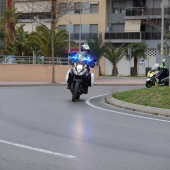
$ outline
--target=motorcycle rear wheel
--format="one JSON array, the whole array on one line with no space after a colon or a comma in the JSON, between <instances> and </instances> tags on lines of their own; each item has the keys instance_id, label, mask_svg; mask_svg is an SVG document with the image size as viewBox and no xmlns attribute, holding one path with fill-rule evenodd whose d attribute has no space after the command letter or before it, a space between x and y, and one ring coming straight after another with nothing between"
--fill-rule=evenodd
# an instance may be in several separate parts
<instances>
[{"instance_id":1,"label":"motorcycle rear wheel","mask_svg":"<svg viewBox=\"0 0 170 170\"><path fill-rule=\"evenodd\" d=\"M150 81L146 81L146 87L148 88L152 88L150 87L154 86L154 82Z\"/></svg>"},{"instance_id":2,"label":"motorcycle rear wheel","mask_svg":"<svg viewBox=\"0 0 170 170\"><path fill-rule=\"evenodd\" d=\"M169 86L169 82L168 80L165 84L165 86Z\"/></svg>"},{"instance_id":3,"label":"motorcycle rear wheel","mask_svg":"<svg viewBox=\"0 0 170 170\"><path fill-rule=\"evenodd\" d=\"M73 102L77 101L75 100L78 99L78 94L79 84L80 86L79 82L75 82L74 86L74 90L72 94L72 102Z\"/></svg>"}]
</instances>

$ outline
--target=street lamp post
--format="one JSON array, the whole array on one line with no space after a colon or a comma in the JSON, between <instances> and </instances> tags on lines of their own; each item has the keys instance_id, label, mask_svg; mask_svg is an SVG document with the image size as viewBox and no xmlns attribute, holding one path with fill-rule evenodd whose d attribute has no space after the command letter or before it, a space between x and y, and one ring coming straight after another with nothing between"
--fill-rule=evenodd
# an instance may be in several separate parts
<instances>
[{"instance_id":1,"label":"street lamp post","mask_svg":"<svg viewBox=\"0 0 170 170\"><path fill-rule=\"evenodd\" d=\"M70 43L71 40L70 29L71 20L71 16L69 12L68 14L68 56L67 54L68 60L68 66L69 64L69 54L71 50L71 46L70 48L71 45L71 41Z\"/></svg>"},{"instance_id":2,"label":"street lamp post","mask_svg":"<svg viewBox=\"0 0 170 170\"><path fill-rule=\"evenodd\" d=\"M164 0L162 0L161 7L162 14L161 17L161 62L164 56Z\"/></svg>"},{"instance_id":3,"label":"street lamp post","mask_svg":"<svg viewBox=\"0 0 170 170\"><path fill-rule=\"evenodd\" d=\"M82 30L81 32L82 26L81 22L82 8L82 0L80 2L80 22L79 35L79 53L81 50L81 36Z\"/></svg>"},{"instance_id":4,"label":"street lamp post","mask_svg":"<svg viewBox=\"0 0 170 170\"><path fill-rule=\"evenodd\" d=\"M55 80L55 70L54 55L54 32L55 24L54 20L56 19L55 13L56 5L56 1L54 0L52 0L51 5L52 5L51 10L51 27L50 31L51 35L51 48L52 62L52 82L50 83L56 83Z\"/></svg>"},{"instance_id":5,"label":"street lamp post","mask_svg":"<svg viewBox=\"0 0 170 170\"><path fill-rule=\"evenodd\" d=\"M69 32L68 39L68 55L70 52L70 42L71 40L70 31L71 17L70 10L69 12L67 11L68 17L68 34ZM67 1L67 9L68 11L69 7L69 1Z\"/></svg>"},{"instance_id":6,"label":"street lamp post","mask_svg":"<svg viewBox=\"0 0 170 170\"><path fill-rule=\"evenodd\" d=\"M131 61L132 49L130 48L128 48L128 54L130 58L130 76L132 76L131 73Z\"/></svg>"},{"instance_id":7,"label":"street lamp post","mask_svg":"<svg viewBox=\"0 0 170 170\"><path fill-rule=\"evenodd\" d=\"M51 48L52 62L52 79L51 83L55 83L55 71L54 56L54 32L53 34L54 29L53 26L54 28L53 23L54 25L53 20L53 13L51 10L51 32L50 30L51 36Z\"/></svg>"}]
</instances>

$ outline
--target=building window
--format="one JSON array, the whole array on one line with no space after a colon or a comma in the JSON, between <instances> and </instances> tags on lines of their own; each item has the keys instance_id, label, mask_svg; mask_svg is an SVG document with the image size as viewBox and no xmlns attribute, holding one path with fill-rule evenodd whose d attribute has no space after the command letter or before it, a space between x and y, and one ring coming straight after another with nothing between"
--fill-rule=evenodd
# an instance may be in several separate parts
<instances>
[{"instance_id":1,"label":"building window","mask_svg":"<svg viewBox=\"0 0 170 170\"><path fill-rule=\"evenodd\" d=\"M78 2L74 3L74 13L76 14L80 14L82 9L81 9L82 7L82 3L81 2Z\"/></svg>"},{"instance_id":2,"label":"building window","mask_svg":"<svg viewBox=\"0 0 170 170\"><path fill-rule=\"evenodd\" d=\"M119 9L120 13L125 13L125 9L121 8L120 7L120 11Z\"/></svg>"},{"instance_id":3,"label":"building window","mask_svg":"<svg viewBox=\"0 0 170 170\"><path fill-rule=\"evenodd\" d=\"M61 14L66 14L67 8L67 4L65 3L60 3L59 8L60 14L63 15Z\"/></svg>"},{"instance_id":4,"label":"building window","mask_svg":"<svg viewBox=\"0 0 170 170\"><path fill-rule=\"evenodd\" d=\"M119 13L119 8L113 8L112 11L114 13Z\"/></svg>"},{"instance_id":5,"label":"building window","mask_svg":"<svg viewBox=\"0 0 170 170\"><path fill-rule=\"evenodd\" d=\"M4 0L0 0L0 14L4 13L4 9L6 8L6 1Z\"/></svg>"},{"instance_id":6,"label":"building window","mask_svg":"<svg viewBox=\"0 0 170 170\"><path fill-rule=\"evenodd\" d=\"M80 25L79 24L75 24L74 27L74 33L80 33Z\"/></svg>"},{"instance_id":7,"label":"building window","mask_svg":"<svg viewBox=\"0 0 170 170\"><path fill-rule=\"evenodd\" d=\"M115 13L125 13L125 9L126 5L124 1L120 0L118 1L113 1L112 4L112 12Z\"/></svg>"},{"instance_id":8,"label":"building window","mask_svg":"<svg viewBox=\"0 0 170 170\"><path fill-rule=\"evenodd\" d=\"M58 25L58 29L61 30L66 30L66 25Z\"/></svg>"},{"instance_id":9,"label":"building window","mask_svg":"<svg viewBox=\"0 0 170 170\"><path fill-rule=\"evenodd\" d=\"M91 4L90 5L90 13L98 13L98 9L99 7L98 3L93 3Z\"/></svg>"},{"instance_id":10,"label":"building window","mask_svg":"<svg viewBox=\"0 0 170 170\"><path fill-rule=\"evenodd\" d=\"M125 13L125 9L121 8L113 8L112 11L114 13Z\"/></svg>"},{"instance_id":11,"label":"building window","mask_svg":"<svg viewBox=\"0 0 170 170\"><path fill-rule=\"evenodd\" d=\"M98 33L98 24L90 24L90 33Z\"/></svg>"},{"instance_id":12,"label":"building window","mask_svg":"<svg viewBox=\"0 0 170 170\"><path fill-rule=\"evenodd\" d=\"M112 24L111 26L111 30L109 31L116 32L124 32L124 24L118 23L120 24Z\"/></svg>"}]
</instances>

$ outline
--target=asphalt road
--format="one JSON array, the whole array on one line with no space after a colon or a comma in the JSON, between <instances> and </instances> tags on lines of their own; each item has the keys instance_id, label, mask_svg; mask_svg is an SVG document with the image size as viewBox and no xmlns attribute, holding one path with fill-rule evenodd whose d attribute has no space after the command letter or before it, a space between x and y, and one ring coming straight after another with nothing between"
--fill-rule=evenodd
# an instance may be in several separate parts
<instances>
[{"instance_id":1,"label":"asphalt road","mask_svg":"<svg viewBox=\"0 0 170 170\"><path fill-rule=\"evenodd\" d=\"M169 170L170 164L170 120L153 117L144 114L123 110L105 105L100 95L110 94L119 91L128 90L142 87L116 86L95 86L89 89L89 94L81 96L81 99L77 102L72 102L70 93L65 86L42 86L40 87L0 87L0 94L1 95L0 102L0 170L88 170L161 170Z\"/></svg>"}]
</instances>

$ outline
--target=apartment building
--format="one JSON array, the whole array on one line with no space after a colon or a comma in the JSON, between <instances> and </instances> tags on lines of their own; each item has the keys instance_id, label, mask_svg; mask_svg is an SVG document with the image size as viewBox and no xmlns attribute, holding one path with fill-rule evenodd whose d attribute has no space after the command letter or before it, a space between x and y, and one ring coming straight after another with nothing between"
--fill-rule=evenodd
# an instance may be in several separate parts
<instances>
[{"instance_id":1,"label":"apartment building","mask_svg":"<svg viewBox=\"0 0 170 170\"><path fill-rule=\"evenodd\" d=\"M108 42L112 42L115 46L119 47L121 43L143 42L147 45L147 49L145 53L147 59L141 59L138 63L138 71L139 75L145 75L147 67L151 67L155 62L161 62L158 47L158 45L161 41L161 32L155 27L151 25L146 22L146 18L153 22L155 18L160 24L161 18L161 4L162 0L104 0L73 0L72 4L74 8L61 18L57 23L58 28L67 30L70 34L70 39L74 41L79 44L86 42L87 40L97 36L101 39L101 43ZM25 29L28 31L33 31L38 23L34 20L35 18L50 28L51 10L51 4L46 0L14 0L15 4L14 6L21 12L23 13L20 17L20 21L26 25ZM127 61L125 55L122 60L118 64L118 75L130 75L130 66L133 67L133 58L131 61ZM111 75L112 65L109 61L103 58L101 62L102 69L102 73L107 75ZM165 19L170 18L170 4L169 0L165 0ZM64 1L58 5L59 9L64 8ZM168 21L165 25L165 30L169 30L169 24Z\"/></svg>"},{"instance_id":2,"label":"apartment building","mask_svg":"<svg viewBox=\"0 0 170 170\"><path fill-rule=\"evenodd\" d=\"M107 12L108 10L107 25L104 40L107 41L111 41L115 46L119 46L122 43L143 42L147 45L147 49L145 53L147 59L139 61L138 68L138 73L142 75L146 73L145 68L150 67L156 62L161 63L161 59L160 54L158 48L158 44L161 43L161 30L160 32L161 26L161 4L162 0L139 0L141 1L135 0L107 0ZM166 19L170 18L170 0L165 0L164 16L166 21L164 29L169 31L169 24L170 22ZM129 62L125 60L125 56L118 64L118 68L119 74L129 73ZM109 66L111 67L110 63L106 60L105 66L106 70L106 74L110 72ZM133 59L131 62L133 68ZM156 27L152 26L156 24ZM123 66L123 69L120 68Z\"/></svg>"}]
</instances>

